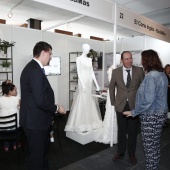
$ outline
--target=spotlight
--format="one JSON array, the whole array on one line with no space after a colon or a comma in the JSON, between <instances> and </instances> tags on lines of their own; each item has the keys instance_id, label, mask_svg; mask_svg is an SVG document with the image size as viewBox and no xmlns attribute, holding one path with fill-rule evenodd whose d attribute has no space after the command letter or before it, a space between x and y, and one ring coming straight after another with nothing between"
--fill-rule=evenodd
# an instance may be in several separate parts
<instances>
[{"instance_id":1,"label":"spotlight","mask_svg":"<svg viewBox=\"0 0 170 170\"><path fill-rule=\"evenodd\" d=\"M12 11L10 11L7 16L10 18L12 18L13 14Z\"/></svg>"},{"instance_id":2,"label":"spotlight","mask_svg":"<svg viewBox=\"0 0 170 170\"><path fill-rule=\"evenodd\" d=\"M11 9L7 16L10 18L12 18L13 14L12 10L17 7L20 3L22 3L23 0L22 0L19 2L12 8Z\"/></svg>"}]
</instances>

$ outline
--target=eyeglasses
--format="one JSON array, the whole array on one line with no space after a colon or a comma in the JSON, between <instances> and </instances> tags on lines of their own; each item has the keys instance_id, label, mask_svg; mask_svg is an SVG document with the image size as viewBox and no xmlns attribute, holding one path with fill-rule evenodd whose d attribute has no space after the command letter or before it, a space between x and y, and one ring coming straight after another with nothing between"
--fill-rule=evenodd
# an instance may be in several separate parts
<instances>
[{"instance_id":1,"label":"eyeglasses","mask_svg":"<svg viewBox=\"0 0 170 170\"><path fill-rule=\"evenodd\" d=\"M44 51L50 54L50 56L52 56L52 52L48 51Z\"/></svg>"}]
</instances>

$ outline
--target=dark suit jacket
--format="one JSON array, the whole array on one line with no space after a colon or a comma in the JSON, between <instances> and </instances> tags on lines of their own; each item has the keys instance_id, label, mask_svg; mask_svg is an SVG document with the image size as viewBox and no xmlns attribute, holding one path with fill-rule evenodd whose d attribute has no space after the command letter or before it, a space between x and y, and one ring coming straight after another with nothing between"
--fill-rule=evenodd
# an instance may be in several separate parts
<instances>
[{"instance_id":1,"label":"dark suit jacket","mask_svg":"<svg viewBox=\"0 0 170 170\"><path fill-rule=\"evenodd\" d=\"M110 82L109 89L110 95L111 105L115 106L115 110L119 112L122 112L125 106L128 97L128 99L129 105L131 110L134 109L135 105L135 101L137 89L139 88L140 84L142 81L144 77L144 73L142 68L140 67L132 66L132 78L130 86L127 90L127 88L124 82L123 77L123 68L121 67L117 68L112 71L112 77ZM116 95L115 92L115 87L117 90Z\"/></svg>"},{"instance_id":2,"label":"dark suit jacket","mask_svg":"<svg viewBox=\"0 0 170 170\"><path fill-rule=\"evenodd\" d=\"M55 104L54 97L54 93L50 85L48 80L42 71L42 70L38 63L34 60L32 60L26 65L21 74L20 80L21 90L21 96L20 117L20 125L24 127L25 128L33 130L46 130L50 127L51 123L52 116L55 112L57 108Z\"/></svg>"}]
</instances>

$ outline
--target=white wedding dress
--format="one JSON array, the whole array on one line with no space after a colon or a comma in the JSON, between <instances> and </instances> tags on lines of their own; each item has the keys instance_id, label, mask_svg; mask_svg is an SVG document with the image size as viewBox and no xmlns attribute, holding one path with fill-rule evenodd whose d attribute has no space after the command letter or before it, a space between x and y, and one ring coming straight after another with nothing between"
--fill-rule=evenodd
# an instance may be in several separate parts
<instances>
[{"instance_id":1,"label":"white wedding dress","mask_svg":"<svg viewBox=\"0 0 170 170\"><path fill-rule=\"evenodd\" d=\"M96 97L93 97L93 87L94 85L92 77L92 69L93 71L92 65L91 58L89 58L77 57L76 63L79 62L79 67L80 67L79 71L79 75L81 75L81 78L86 90L83 93L83 88L81 83L79 79L78 81L78 85L76 93L74 98L73 101L70 113L65 127L65 131L71 131L79 133L84 132L90 132L94 130L102 127L102 120L98 102Z\"/></svg>"},{"instance_id":2,"label":"white wedding dress","mask_svg":"<svg viewBox=\"0 0 170 170\"><path fill-rule=\"evenodd\" d=\"M117 119L115 109L113 105L112 107L110 100L109 90L108 88L107 93L106 108L105 115L103 123L103 127L101 128L98 136L95 141L98 142L106 144L110 144L112 147L112 144L116 144L117 142L117 130L118 132L117 123ZM112 65L108 70L107 72L108 74L109 83L110 82L112 73Z\"/></svg>"}]
</instances>

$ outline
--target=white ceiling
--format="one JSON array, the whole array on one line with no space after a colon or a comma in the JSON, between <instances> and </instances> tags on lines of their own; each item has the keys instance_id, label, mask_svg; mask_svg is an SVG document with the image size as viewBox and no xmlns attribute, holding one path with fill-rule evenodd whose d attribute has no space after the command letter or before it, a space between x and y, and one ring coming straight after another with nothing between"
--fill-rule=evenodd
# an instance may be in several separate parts
<instances>
[{"instance_id":1,"label":"white ceiling","mask_svg":"<svg viewBox=\"0 0 170 170\"><path fill-rule=\"evenodd\" d=\"M0 0L0 19L6 19L6 24L19 25L26 23L28 19L32 18L42 20L42 29L45 29L60 23L67 21L81 15L71 11L67 11L62 9L50 6L29 0L23 0L21 3L21 0ZM129 9L145 16L157 22L170 28L170 0L113 0L113 2L116 2L121 5ZM85 17L70 23L57 27L57 29L63 29L77 33L85 34L86 31L86 34L88 29L88 35L103 37L106 39L110 39L111 36L113 36L113 28L112 24L111 24L88 17ZM133 31L121 28L117 32L123 36L135 36L140 34ZM7 14L9 13L12 8L13 16L12 18L8 18Z\"/></svg>"}]
</instances>

